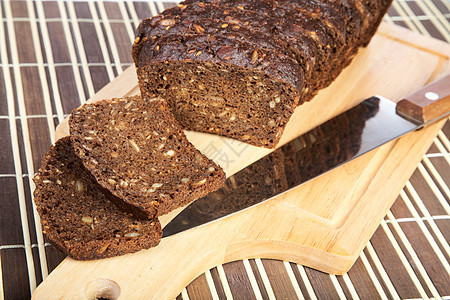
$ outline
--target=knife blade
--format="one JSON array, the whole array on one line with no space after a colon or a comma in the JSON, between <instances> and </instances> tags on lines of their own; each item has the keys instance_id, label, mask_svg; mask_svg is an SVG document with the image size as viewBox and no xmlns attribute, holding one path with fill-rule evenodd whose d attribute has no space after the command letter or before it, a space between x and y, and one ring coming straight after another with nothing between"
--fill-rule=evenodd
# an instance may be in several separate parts
<instances>
[{"instance_id":1,"label":"knife blade","mask_svg":"<svg viewBox=\"0 0 450 300\"><path fill-rule=\"evenodd\" d=\"M406 98L396 103L381 96L374 96L365 100L358 105L333 118L291 141L238 172L228 178L223 187L192 203L166 225L163 230L163 238L200 226L270 200L295 188L383 145L409 132L420 129L428 124L450 115L450 74L423 88Z\"/></svg>"}]
</instances>

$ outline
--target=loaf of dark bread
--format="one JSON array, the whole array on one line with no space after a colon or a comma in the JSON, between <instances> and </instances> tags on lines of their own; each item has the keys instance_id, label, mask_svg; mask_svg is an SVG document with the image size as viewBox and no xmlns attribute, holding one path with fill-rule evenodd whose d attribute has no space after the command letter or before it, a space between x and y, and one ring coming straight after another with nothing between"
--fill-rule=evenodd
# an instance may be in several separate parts
<instances>
[{"instance_id":1,"label":"loaf of dark bread","mask_svg":"<svg viewBox=\"0 0 450 300\"><path fill-rule=\"evenodd\" d=\"M339 57L340 51L345 40L345 29L342 16L343 12L339 11L334 3L327 5L306 1L301 2L295 1L291 2L227 0L212 0L207 2L214 4L204 5L199 3L195 6L196 1L185 1L181 7L183 14L190 14L194 7L198 5L207 11L215 10L211 17L226 20L234 24L231 28L240 28L247 23L259 24L256 28L259 34L268 35L270 39L293 52L305 74L305 78L311 78L305 81L305 85L302 100L312 97L315 86L308 86L309 82L319 84L310 74L324 74L332 65L334 58ZM313 66L311 58L315 58ZM190 3L195 5L183 6ZM167 10L165 14L170 16ZM196 9L195 14L200 13Z\"/></svg>"},{"instance_id":2,"label":"loaf of dark bread","mask_svg":"<svg viewBox=\"0 0 450 300\"><path fill-rule=\"evenodd\" d=\"M143 99L139 96L129 98L105 100L91 104L86 104L73 111L69 121L71 138L75 152L81 159L84 165L102 187L111 192L119 201L121 208L140 218L153 218L167 213L215 190L222 186L225 179L223 170L194 147L187 139L170 112L164 100L160 98L147 98Z\"/></svg>"},{"instance_id":3,"label":"loaf of dark bread","mask_svg":"<svg viewBox=\"0 0 450 300\"><path fill-rule=\"evenodd\" d=\"M261 143L270 144L278 140L299 98L298 90L301 86L302 71L292 58L267 49L249 47L248 43L226 37L206 35L185 35L180 43L179 35L172 35L162 40L156 52L147 47L141 53L146 53L139 76L142 94L153 94L163 90L168 101L174 115L181 125L195 131L204 131L207 126L207 132L223 135L250 142L257 140ZM222 73L235 80L216 77ZM271 79L282 76L287 83ZM155 79L161 77L164 83L163 87ZM227 127L221 126L226 119ZM148 47L154 45L147 42Z\"/></svg>"},{"instance_id":4,"label":"loaf of dark bread","mask_svg":"<svg viewBox=\"0 0 450 300\"><path fill-rule=\"evenodd\" d=\"M134 252L156 246L160 241L162 234L161 226L157 219L149 219L143 220L137 219L123 212L109 200L115 197L101 187L84 167L82 162L75 153L69 136L57 141L43 158L42 166L34 179L36 186L34 194L34 199L43 227L43 231L51 242L58 248L73 258L86 260L110 257Z\"/></svg>"},{"instance_id":5,"label":"loaf of dark bread","mask_svg":"<svg viewBox=\"0 0 450 300\"><path fill-rule=\"evenodd\" d=\"M172 100L168 103L172 112L183 127L190 130L213 133L230 137L258 146L273 147L277 144L286 125L296 106L310 100L319 90L329 85L350 62L360 47L366 46L373 35L392 0L337 0L287 1L263 0L254 1L234 0L210 0L202 1L188 0L163 12L157 16L143 20L136 32L133 53L142 94L156 94Z\"/></svg>"}]
</instances>

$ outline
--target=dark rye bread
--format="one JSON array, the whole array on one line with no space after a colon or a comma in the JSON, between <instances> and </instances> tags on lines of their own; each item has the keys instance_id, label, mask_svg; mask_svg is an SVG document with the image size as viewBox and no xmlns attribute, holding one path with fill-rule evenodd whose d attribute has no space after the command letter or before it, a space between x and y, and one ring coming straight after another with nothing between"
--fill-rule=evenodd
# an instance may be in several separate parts
<instances>
[{"instance_id":1,"label":"dark rye bread","mask_svg":"<svg viewBox=\"0 0 450 300\"><path fill-rule=\"evenodd\" d=\"M310 100L313 95L328 82L332 78L336 77L335 72L330 72L334 66L335 62L340 60L340 54L343 49L346 33L343 19L339 13L332 5L327 5L317 6L316 3L305 1L301 2L297 1L250 1L246 2L241 0L217 0L217 2L224 3L249 10L255 11L263 16L273 17L278 19L289 20L287 23L292 23L299 27L308 29L307 33L318 46L317 56L318 62L312 72L316 77L304 82L312 82L308 86L311 91L305 91L306 96L305 101ZM304 20L310 20L307 24ZM328 62L322 65L322 61ZM300 57L301 53L296 55ZM302 61L298 62L302 65Z\"/></svg>"},{"instance_id":2,"label":"dark rye bread","mask_svg":"<svg viewBox=\"0 0 450 300\"><path fill-rule=\"evenodd\" d=\"M279 27L275 32L271 32L273 39L279 34L294 33L293 37L289 36L290 43L305 74L305 89L302 93L304 101L309 101L320 89L329 85L340 72L341 61L346 57L344 46L348 28L344 26L349 23L353 24L344 8L335 1L267 1L219 0L206 1L218 5L238 22L242 18L233 12L238 7L244 15L249 15L249 10L263 19L269 20L268 17L273 19L268 24L271 31L274 25L277 20L289 20L284 27ZM304 39L298 42L296 38L303 27L309 29L302 34L309 37L312 42L317 44L312 55L305 51L305 43ZM183 1L178 10L193 10L188 4L193 4L197 2L197 6L208 7L201 1ZM313 71L313 76L309 77L308 70L309 66L304 63L315 60L319 63L309 72ZM249 26L261 29L260 20L254 24L250 22ZM329 38L324 38L317 26L326 32ZM241 20L240 24L249 22L245 20ZM306 25L304 22L311 19ZM312 49L310 44L307 49ZM286 40L286 36L280 39ZM300 100L299 104L304 103Z\"/></svg>"},{"instance_id":3,"label":"dark rye bread","mask_svg":"<svg viewBox=\"0 0 450 300\"><path fill-rule=\"evenodd\" d=\"M245 15L249 15L249 12L256 13L264 19L270 18L268 23L272 26L276 24L276 20L289 20L287 24L294 24L302 28L307 28L310 30L304 34L310 37L323 48L329 56L323 57L317 57L321 60L326 60L328 63L324 65L318 64L313 74L334 74L329 72L333 66L335 60L339 60L339 56L345 42L346 36L346 30L344 22L343 13L338 10L342 7L329 3L306 1L276 1L272 0L256 1L234 0L207 0L200 3L211 3L219 6L231 16L235 17L237 25L247 22L250 27L260 28L259 24L255 24L246 20L240 20L243 18L235 14L233 9L239 9ZM301 66L308 62L307 55L301 47L300 51L296 51L296 55L299 59L299 63ZM188 4L198 3L199 1L188 0L181 3L181 7L185 10L189 9ZM304 69L306 83L310 81L307 68ZM315 90L322 82L315 80L316 86L310 87ZM324 30L330 38L326 38L319 33ZM333 76L319 76L317 77L325 79ZM313 20L307 23L305 25L305 20ZM271 34L273 39L277 32ZM281 32L286 32L289 30L281 30ZM313 22L316 20L320 20L320 22ZM254 16L251 20L255 20ZM312 23L315 27L311 26Z\"/></svg>"},{"instance_id":4,"label":"dark rye bread","mask_svg":"<svg viewBox=\"0 0 450 300\"><path fill-rule=\"evenodd\" d=\"M340 3L345 13L343 14L347 17L346 21L348 34L347 39L347 43L354 46L352 47L348 47L347 51L341 53L343 58L339 64L334 67L343 70L351 61L356 54L359 47L366 47L380 24L384 15L390 7L392 0L339 0L335 2Z\"/></svg>"},{"instance_id":5,"label":"dark rye bread","mask_svg":"<svg viewBox=\"0 0 450 300\"><path fill-rule=\"evenodd\" d=\"M140 55L141 49L148 40L154 41L155 39L173 34L219 34L231 38L238 38L258 48L267 48L288 56L294 57L286 42L279 40L273 33L273 23L278 20L267 20L259 14L254 12L214 5L212 4L195 3L192 5L182 6L182 5L165 10L161 15L144 20L138 28L136 35L137 37L133 47L133 56L136 60ZM199 20L209 20L216 29L207 28L209 24L202 24ZM247 39L242 38L242 34L249 34ZM191 32L185 32L185 29L191 27ZM253 24L259 26L249 26Z\"/></svg>"},{"instance_id":6,"label":"dark rye bread","mask_svg":"<svg viewBox=\"0 0 450 300\"><path fill-rule=\"evenodd\" d=\"M208 17L221 20L225 22L230 22L234 25L249 26L257 30L265 31L273 37L277 38L278 31L281 35L290 30L288 26L281 30L274 30L286 24L294 24L298 26L300 31L304 30L305 33L309 35L315 40L317 40L325 44L329 39L326 33L327 29L320 20L318 23L318 15L306 9L297 10L297 6L288 4L280 4L282 7L273 6L265 1L257 1L253 2L249 1L248 9L244 9L242 5L231 6L220 1L207 4L201 2L190 5L181 5L167 10L162 13L166 18L170 17L177 18L186 15L191 15L195 13L195 16Z\"/></svg>"},{"instance_id":7,"label":"dark rye bread","mask_svg":"<svg viewBox=\"0 0 450 300\"><path fill-rule=\"evenodd\" d=\"M281 81L286 83L293 87L293 92L291 96L296 97L297 90L302 88L303 80L303 74L299 65L290 57L277 52L230 37L204 34L192 35L193 34L179 35L174 34L152 41L145 42L143 46L139 52L135 53L138 62L135 66L139 69L158 59L160 56L169 55L173 62L176 58L175 52L179 52L183 56L176 60L182 61L187 56L193 56L192 59L197 60L213 59L213 61L226 63L241 67L264 72L267 78L271 78L276 81L277 77L284 77ZM161 50L165 43L171 43L178 42L182 44L183 49L164 52ZM274 64L278 65L275 69Z\"/></svg>"},{"instance_id":8,"label":"dark rye bread","mask_svg":"<svg viewBox=\"0 0 450 300\"><path fill-rule=\"evenodd\" d=\"M360 47L366 45L374 33L383 15L389 6L390 0L376 0L374 4L368 0L318 0L300 1L288 0L284 1L264 0L253 1L233 0L209 0L204 1L186 1L161 13L157 16L143 21L137 30L135 42L133 46L133 57L138 68L143 66L141 59L149 54L141 50L150 46L160 49L166 41L178 40L178 46L184 44L186 35L211 35L220 39L224 37L246 42L250 45L267 49L284 54L288 52L278 49L285 47L294 56L304 75L303 89L298 90L300 97L299 104L309 100L321 89L329 85L350 62ZM175 106L170 105L177 118L182 114L186 120L190 114L192 128L180 121L188 129L217 133L252 143L247 139L239 138L248 135L236 134L242 127L230 128L227 118L214 119L212 123L203 122L201 127L196 120L200 114L209 112L209 99L205 99L196 104L192 111L175 112L186 107L186 95L178 94ZM182 67L185 71L190 68L192 72L182 71L193 75L187 80L199 83L202 78L197 77L190 57L182 55L174 62L176 51L169 51L171 60L164 60L164 55L157 56L159 60L146 63L160 65L159 71L164 73L166 68ZM161 95L166 95L167 89L161 87L168 86L172 90L183 90L185 85L183 81L166 84L162 78L153 82L158 86L156 92ZM268 127L258 128L259 123L252 120L250 114L248 124L253 124L254 130L260 132L258 136L264 136ZM220 81L234 81L233 77L227 77L209 68L212 77L228 79ZM237 35L217 28L221 21L226 29L230 27L238 31ZM192 43L192 48L210 47L201 38L197 44ZM277 139L273 142L262 146L269 147L275 146ZM226 104L230 100L226 97L213 95L223 99ZM270 62L271 70L276 67L276 62ZM270 101L266 96L261 102ZM212 61L210 65L214 66L216 62ZM145 85L141 79L141 87ZM141 88L142 93L148 91ZM248 33L249 39L244 38Z\"/></svg>"},{"instance_id":9,"label":"dark rye bread","mask_svg":"<svg viewBox=\"0 0 450 300\"><path fill-rule=\"evenodd\" d=\"M219 20L221 19L200 18L197 13L193 18L191 14L185 14L169 20L161 18L160 19L154 18L144 20L142 24L149 20L153 25L138 27L147 30L141 34L142 40L139 37L139 42L134 44L133 51L134 56L138 56L141 50L141 45L143 46L148 39L155 41L161 37L166 37L170 35L175 35L179 36L188 35L203 34L225 37L231 39L235 39L260 49L267 49L298 60L297 53L291 50L285 42L281 42L270 35L248 26L241 26L236 24L236 20L225 18L227 21ZM314 55L299 58L305 63L300 64L304 74L305 79L311 76L314 66ZM309 51L305 43L301 44L307 49L301 53L305 54ZM167 26L160 24L173 24Z\"/></svg>"},{"instance_id":10,"label":"dark rye bread","mask_svg":"<svg viewBox=\"0 0 450 300\"><path fill-rule=\"evenodd\" d=\"M194 0L187 0L180 3L180 6L196 3L211 3L229 7L233 7L244 10L248 10L266 14L271 11L280 16L280 17L287 13L294 13L297 8L302 9L296 13L307 13L307 16L316 16L327 19L323 21L330 27L336 27L336 25L343 28L342 20L339 16L341 7L338 0L326 1L321 0L319 1L309 1L287 0L283 1L269 0L256 1L234 0L208 0L204 1Z\"/></svg>"},{"instance_id":11,"label":"dark rye bread","mask_svg":"<svg viewBox=\"0 0 450 300\"><path fill-rule=\"evenodd\" d=\"M318 43L321 47L326 46L329 42L334 43L335 39L330 39L328 35L334 35L339 27L341 30L341 34L345 33L343 25L335 21L328 15L325 21L321 19L321 15L312 9L309 5L305 7L300 6L295 2L291 3L287 2L265 1L216 0L210 1L208 5L201 5L202 2L196 4L208 11L214 11L213 18L218 18L239 26L247 26L268 34L278 42L285 44L286 36L296 38L300 35L304 35L314 41ZM195 9L195 5L182 5L183 14L190 13L191 9ZM295 49L296 44L291 38L290 42ZM299 55L305 50L300 47ZM197 16L200 11L196 10Z\"/></svg>"},{"instance_id":12,"label":"dark rye bread","mask_svg":"<svg viewBox=\"0 0 450 300\"><path fill-rule=\"evenodd\" d=\"M162 94L167 99L174 115L181 125L191 130L207 132L232 137L259 146L272 147L277 143L288 120L297 104L302 84L302 71L292 58L267 49L258 48L238 40L220 36L200 35L173 35L156 40L154 43L146 42L140 53L141 59L137 59L138 77L142 94ZM276 78L283 78L282 82Z\"/></svg>"},{"instance_id":13,"label":"dark rye bread","mask_svg":"<svg viewBox=\"0 0 450 300\"><path fill-rule=\"evenodd\" d=\"M326 28L315 18L299 18L292 13L286 16L281 16L274 13L270 16L257 12L223 5L207 4L201 2L190 5L180 5L164 11L160 16L145 20L139 27L136 35L141 37L144 41L149 38L153 38L168 34L161 29L169 30L173 27L177 27L178 23L196 21L200 18L217 20L228 26L235 28L243 27L251 30L262 37L266 37L269 41L287 49L294 54L304 72L306 82L315 82L314 78L308 80L308 74L315 76L322 65L321 61L326 61L326 57L330 56L329 49L327 45L331 41L326 32ZM136 43L134 52L138 52L141 49L139 43ZM304 86L303 94L307 93L310 88L309 86ZM310 30L303 30L306 26ZM320 63L315 64L316 61ZM307 99L303 97L300 99Z\"/></svg>"},{"instance_id":14,"label":"dark rye bread","mask_svg":"<svg viewBox=\"0 0 450 300\"><path fill-rule=\"evenodd\" d=\"M69 120L71 138L76 153L81 159L84 165L93 175L99 184L121 200L122 208L138 216L153 218L167 213L207 194L223 185L225 174L221 168L201 153L189 142L170 112L165 101L160 98L142 98L138 96L121 99L105 100L91 104L86 104L73 111Z\"/></svg>"},{"instance_id":15,"label":"dark rye bread","mask_svg":"<svg viewBox=\"0 0 450 300\"><path fill-rule=\"evenodd\" d=\"M365 1L356 0L357 9L348 9L355 5L352 0L312 1L300 1L296 0L280 1L269 0L257 1L233 0L209 0L205 1L189 0L181 3L181 8L188 4L199 3L211 3L224 6L225 11L229 7L253 11L266 16L273 16L284 19L294 20L295 25L308 28L309 26L302 25L296 22L296 15L301 17L301 21L304 18L311 18L319 19L331 37L331 43L327 44L321 43L321 46L327 55L322 55L320 50L317 55L318 62L325 61L325 65L317 64L314 70L315 77L308 77L307 70L303 69L305 76L305 88L310 90L303 91L304 97L304 102L310 100L319 90L328 86L339 74L343 68L348 65L360 45L366 46L379 24L371 24L367 22L373 20L377 17L368 8L370 5L379 9L373 11L377 14L384 14L380 5L371 0ZM367 31L369 27L373 31L366 34L368 38L362 41L357 41L361 32L360 25L364 21L364 30ZM300 65L304 65L303 61L299 60ZM311 28L314 33L318 31ZM296 56L302 57L300 53ZM314 84L309 84L311 80ZM301 100L299 104L304 103Z\"/></svg>"},{"instance_id":16,"label":"dark rye bread","mask_svg":"<svg viewBox=\"0 0 450 300\"><path fill-rule=\"evenodd\" d=\"M124 213L108 200L113 196L107 195L84 167L80 159L75 155L69 136L57 141L43 158L42 166L34 179L36 186L34 193L34 201L42 223L43 231L49 240L59 249L75 259L87 260L103 258L132 253L158 245L163 234L158 219L142 220L136 219Z\"/></svg>"},{"instance_id":17,"label":"dark rye bread","mask_svg":"<svg viewBox=\"0 0 450 300\"><path fill-rule=\"evenodd\" d=\"M344 16L345 18L345 13L339 0L325 1L302 1L294 0L280 1L270 0L256 1L234 0L208 0L204 1L194 0L187 0L180 3L179 7L183 8L186 5L196 3L209 3L229 8L237 8L243 11L251 11L266 15L272 15L281 18L288 17L294 15L301 16L305 18L312 18L319 19L332 31L330 31L338 41L343 42L346 38L348 24L345 24Z\"/></svg>"},{"instance_id":18,"label":"dark rye bread","mask_svg":"<svg viewBox=\"0 0 450 300\"><path fill-rule=\"evenodd\" d=\"M369 11L372 17L371 16L372 23L368 27L367 31L367 35L361 41L361 46L367 46L371 38L375 33L384 16L388 10L392 1L393 0L382 0L380 1L364 0L365 8L366 6L366 11Z\"/></svg>"},{"instance_id":19,"label":"dark rye bread","mask_svg":"<svg viewBox=\"0 0 450 300\"><path fill-rule=\"evenodd\" d=\"M161 26L159 21L153 19L152 21L154 25L147 29L144 38L149 38L153 41L162 37L166 37L170 35L188 35L202 34L220 36L237 39L247 43L255 45L259 48L272 50L295 59L294 55L286 46L282 46L278 43L274 42L273 37L247 27L230 24L221 20L208 18L191 18L189 14L186 18L179 18L173 19L174 24L171 26ZM134 47L133 51L137 53L140 51L140 47ZM143 43L135 45L144 45ZM159 20L164 23L163 19Z\"/></svg>"}]
</instances>

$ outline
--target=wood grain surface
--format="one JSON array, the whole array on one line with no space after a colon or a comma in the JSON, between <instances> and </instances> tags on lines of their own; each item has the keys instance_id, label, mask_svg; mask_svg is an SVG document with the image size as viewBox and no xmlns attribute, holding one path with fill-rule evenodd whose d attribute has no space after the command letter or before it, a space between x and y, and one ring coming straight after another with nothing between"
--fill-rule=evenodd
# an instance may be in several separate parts
<instances>
[{"instance_id":1,"label":"wood grain surface","mask_svg":"<svg viewBox=\"0 0 450 300\"><path fill-rule=\"evenodd\" d=\"M0 121L1 135L0 193L1 209L0 217L1 293L5 299L27 299L36 286L65 257L45 241L32 206L31 193L34 187L30 179L40 165L40 159L53 141L55 128L73 108L77 107L131 64L130 50L133 31L140 19L155 14L170 5L157 2L107 2L1 1L0 43L7 46L1 48L0 96ZM448 200L449 162L449 125L439 134L402 193L352 269L345 276L331 276L303 267L278 261L254 260L234 262L214 268L189 284L179 297L186 299L221 298L231 294L236 298L271 298L279 293L295 299L298 288L304 298L334 299L339 297L372 299L377 298L420 298L449 295L448 264L449 216ZM449 7L446 1L395 1L385 21L402 25L423 34L449 42Z\"/></svg>"}]
</instances>

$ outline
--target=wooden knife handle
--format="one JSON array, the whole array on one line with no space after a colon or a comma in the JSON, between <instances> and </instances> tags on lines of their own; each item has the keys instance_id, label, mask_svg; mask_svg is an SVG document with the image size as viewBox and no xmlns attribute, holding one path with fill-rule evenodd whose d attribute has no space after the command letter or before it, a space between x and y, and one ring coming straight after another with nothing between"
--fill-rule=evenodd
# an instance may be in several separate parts
<instances>
[{"instance_id":1,"label":"wooden knife handle","mask_svg":"<svg viewBox=\"0 0 450 300\"><path fill-rule=\"evenodd\" d=\"M396 109L396 113L404 118L416 123L421 124L450 115L450 73L442 78L428 85L397 103Z\"/></svg>"}]
</instances>

